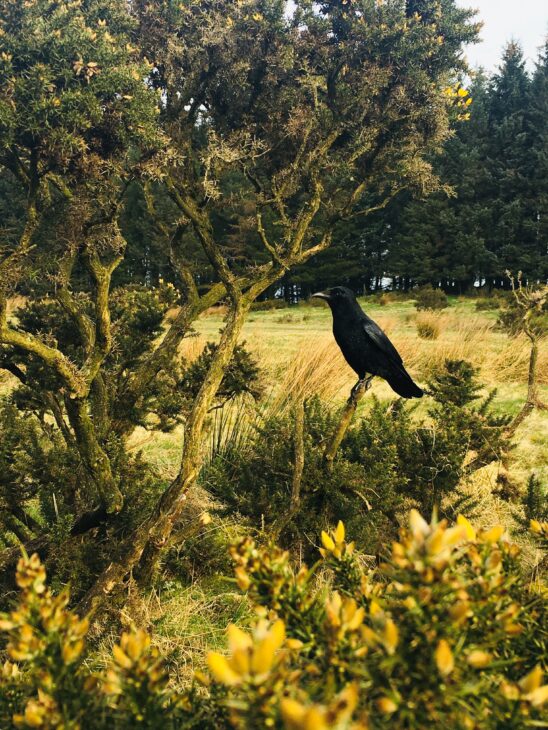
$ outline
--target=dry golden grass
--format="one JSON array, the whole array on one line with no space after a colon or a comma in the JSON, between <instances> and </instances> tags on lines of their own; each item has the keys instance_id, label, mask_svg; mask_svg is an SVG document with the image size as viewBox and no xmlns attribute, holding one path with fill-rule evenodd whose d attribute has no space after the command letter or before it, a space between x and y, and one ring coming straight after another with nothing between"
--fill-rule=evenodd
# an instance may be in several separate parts
<instances>
[{"instance_id":1,"label":"dry golden grass","mask_svg":"<svg viewBox=\"0 0 548 730\"><path fill-rule=\"evenodd\" d=\"M19 308L23 307L26 301L26 298L22 296L16 296L9 299L7 305L7 313L8 317L12 316L14 311Z\"/></svg>"},{"instance_id":2,"label":"dry golden grass","mask_svg":"<svg viewBox=\"0 0 548 730\"><path fill-rule=\"evenodd\" d=\"M194 362L202 352L206 343L206 339L201 335L196 333L191 336L184 338L179 348L179 353L181 357L185 362L190 363Z\"/></svg>"},{"instance_id":3,"label":"dry golden grass","mask_svg":"<svg viewBox=\"0 0 548 730\"><path fill-rule=\"evenodd\" d=\"M422 312L417 315L417 317L415 321L417 334L421 339L435 340L439 337L441 330L440 319L439 314L431 312Z\"/></svg>"},{"instance_id":4,"label":"dry golden grass","mask_svg":"<svg viewBox=\"0 0 548 730\"><path fill-rule=\"evenodd\" d=\"M303 341L298 351L288 362L278 366L275 370L277 376L271 388L271 410L276 411L282 411L293 402L316 395L326 400L331 400L341 395L341 391L348 385L349 374L340 350L330 336L320 336Z\"/></svg>"}]
</instances>

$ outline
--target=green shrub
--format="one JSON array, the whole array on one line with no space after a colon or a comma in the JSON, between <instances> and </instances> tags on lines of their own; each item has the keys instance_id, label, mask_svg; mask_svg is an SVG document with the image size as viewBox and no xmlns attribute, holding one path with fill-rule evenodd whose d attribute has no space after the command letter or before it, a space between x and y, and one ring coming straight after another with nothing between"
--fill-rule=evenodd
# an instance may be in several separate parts
<instances>
[{"instance_id":1,"label":"green shrub","mask_svg":"<svg viewBox=\"0 0 548 730\"><path fill-rule=\"evenodd\" d=\"M548 490L538 474L531 473L527 481L526 492L522 495L521 504L521 511L514 511L514 516L521 530L527 530L530 526L532 521L538 523L548 523Z\"/></svg>"},{"instance_id":2,"label":"green shrub","mask_svg":"<svg viewBox=\"0 0 548 730\"><path fill-rule=\"evenodd\" d=\"M518 304L515 298L512 296L505 301L505 305L498 317L497 323L502 330L513 336L517 335L524 331L524 311ZM538 337L545 335L548 331L548 303L545 303L543 307L538 310L532 310L527 318L527 323L530 330Z\"/></svg>"},{"instance_id":3,"label":"green shrub","mask_svg":"<svg viewBox=\"0 0 548 730\"><path fill-rule=\"evenodd\" d=\"M445 515L454 516L455 510L471 512L475 504L470 498L466 504L459 486L468 469L477 468L503 456L510 446L503 432L508 419L496 417L490 410L495 393L482 400L478 395L481 385L476 378L476 370L466 362L449 361L435 375L430 385L433 402L424 420L414 418L413 409L399 399L390 408L373 397L371 410L348 430L335 459L334 468L328 470L324 457L325 445L335 428L339 413L316 398L305 402L303 451L304 463L298 506L287 519L291 496L295 454L295 420L291 413L257 420L255 427L243 442L237 439L214 456L202 473L202 485L224 505L221 514L241 514L256 529L265 528L278 534L282 546L304 550L304 555L310 557L315 534L340 517L344 520L366 550L375 554L381 543L394 536L398 527L398 513L408 502L428 513L436 506ZM475 453L471 468L467 462L470 451Z\"/></svg>"},{"instance_id":4,"label":"green shrub","mask_svg":"<svg viewBox=\"0 0 548 730\"><path fill-rule=\"evenodd\" d=\"M438 288L434 289L432 286L428 285L418 289L415 294L415 307L419 310L438 310L446 308L449 306L447 296L444 291Z\"/></svg>"},{"instance_id":5,"label":"green shrub","mask_svg":"<svg viewBox=\"0 0 548 730\"><path fill-rule=\"evenodd\" d=\"M283 309L289 306L285 299L267 299L253 302L251 306L251 311L270 311L278 309Z\"/></svg>"},{"instance_id":6,"label":"green shrub","mask_svg":"<svg viewBox=\"0 0 548 730\"><path fill-rule=\"evenodd\" d=\"M172 286L166 285L153 290L138 286L119 287L111 292L112 331L115 344L105 361L103 375L95 381L90 395L89 414L99 446L108 460L113 481L123 494L125 507L117 516L108 515L79 437L83 431L71 407L73 403L54 371L44 367L41 359L30 357L16 387L0 399L0 549L39 539L54 586L71 580L83 594L108 561L114 559L125 536L146 518L166 485L164 477L137 452L128 448L127 440L135 428L168 432L184 422L215 353L216 345L208 342L201 355L192 363L169 361L147 385L139 398L127 398L127 379L150 354L152 344L160 334L167 311L179 296ZM85 361L81 340L74 322L57 301L43 299L16 310L17 327L46 341L56 341L75 363ZM257 364L243 343L236 348L217 393L216 406L242 395L260 396L261 388ZM12 576L4 570L0 578L0 607ZM71 540L71 529L84 534L84 523L94 530L80 541ZM92 312L89 296L75 294L85 313ZM6 362L16 366L18 353L5 351Z\"/></svg>"},{"instance_id":7,"label":"green shrub","mask_svg":"<svg viewBox=\"0 0 548 730\"><path fill-rule=\"evenodd\" d=\"M317 308L323 307L327 308L326 301L319 298L310 297L306 300L302 300L302 305Z\"/></svg>"},{"instance_id":8,"label":"green shrub","mask_svg":"<svg viewBox=\"0 0 548 730\"><path fill-rule=\"evenodd\" d=\"M226 370L216 395L217 400L222 403L233 399L242 394L247 394L257 399L263 392L259 382L259 368L255 359L245 347L246 342L237 344L230 362ZM200 355L185 371L179 385L181 390L189 400L188 407L192 404L201 386L217 348L216 343L208 342Z\"/></svg>"},{"instance_id":9,"label":"green shrub","mask_svg":"<svg viewBox=\"0 0 548 730\"><path fill-rule=\"evenodd\" d=\"M395 290L393 291L388 291L378 292L371 296L372 298L377 301L380 306L385 306L391 303L403 302L414 298L415 294L411 291L406 291Z\"/></svg>"},{"instance_id":10,"label":"green shrub","mask_svg":"<svg viewBox=\"0 0 548 730\"><path fill-rule=\"evenodd\" d=\"M502 302L500 298L496 297L492 297L488 298L482 298L477 300L475 304L475 309L478 311L485 311L496 310L500 309Z\"/></svg>"}]
</instances>

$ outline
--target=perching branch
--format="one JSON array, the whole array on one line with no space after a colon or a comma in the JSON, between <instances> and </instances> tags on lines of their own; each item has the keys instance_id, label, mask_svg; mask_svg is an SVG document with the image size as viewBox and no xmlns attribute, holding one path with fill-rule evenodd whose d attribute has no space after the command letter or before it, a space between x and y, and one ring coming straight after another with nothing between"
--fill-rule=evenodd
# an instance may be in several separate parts
<instances>
[{"instance_id":1,"label":"perching branch","mask_svg":"<svg viewBox=\"0 0 548 730\"><path fill-rule=\"evenodd\" d=\"M510 281L515 302L521 314L521 328L530 341L531 345L528 370L527 394L525 402L520 411L510 424L506 432L508 436L512 435L526 418L532 413L534 409L546 410L548 406L541 401L538 393L537 376L538 347L539 341L546 332L536 330L531 321L534 314L542 312L548 298L548 285L535 290L528 286L523 286L521 272L518 272L517 279L507 270L507 275Z\"/></svg>"},{"instance_id":2,"label":"perching branch","mask_svg":"<svg viewBox=\"0 0 548 730\"><path fill-rule=\"evenodd\" d=\"M356 412L359 401L363 398L370 385L371 378L360 380L353 388L341 415L339 422L331 438L327 444L324 453L324 458L329 472L333 469L334 460L337 452Z\"/></svg>"}]
</instances>

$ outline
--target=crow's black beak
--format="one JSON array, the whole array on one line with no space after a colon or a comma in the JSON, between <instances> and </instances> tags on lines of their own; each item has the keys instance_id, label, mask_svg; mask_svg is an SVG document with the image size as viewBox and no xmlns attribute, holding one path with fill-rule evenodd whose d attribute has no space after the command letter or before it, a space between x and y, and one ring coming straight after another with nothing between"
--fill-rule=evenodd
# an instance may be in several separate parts
<instances>
[{"instance_id":1,"label":"crow's black beak","mask_svg":"<svg viewBox=\"0 0 548 730\"><path fill-rule=\"evenodd\" d=\"M329 301L331 298L329 294L325 292L317 292L312 295L311 298L318 298L323 299L327 301Z\"/></svg>"}]
</instances>

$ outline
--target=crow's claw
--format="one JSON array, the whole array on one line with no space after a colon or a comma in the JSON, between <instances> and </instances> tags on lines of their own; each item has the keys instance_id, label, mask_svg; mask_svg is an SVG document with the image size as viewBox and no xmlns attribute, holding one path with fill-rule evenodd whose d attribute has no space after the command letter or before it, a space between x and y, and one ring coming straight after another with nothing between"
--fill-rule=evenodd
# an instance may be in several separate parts
<instances>
[{"instance_id":1,"label":"crow's claw","mask_svg":"<svg viewBox=\"0 0 548 730\"><path fill-rule=\"evenodd\" d=\"M356 384L352 388L349 401L354 401L360 392L366 392L370 388L372 380L374 376L372 375L368 377L358 380Z\"/></svg>"}]
</instances>

